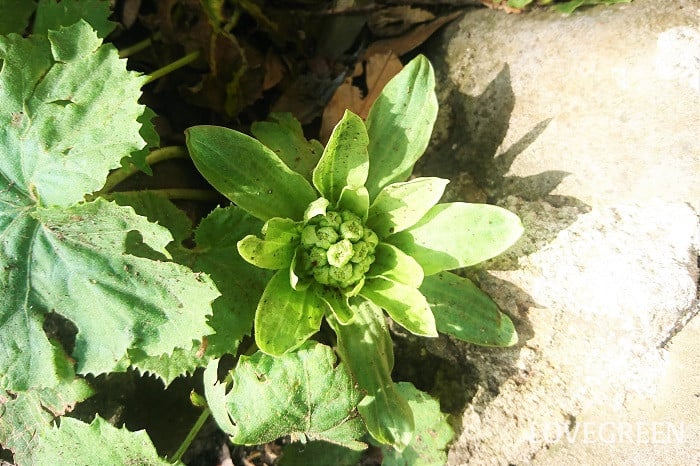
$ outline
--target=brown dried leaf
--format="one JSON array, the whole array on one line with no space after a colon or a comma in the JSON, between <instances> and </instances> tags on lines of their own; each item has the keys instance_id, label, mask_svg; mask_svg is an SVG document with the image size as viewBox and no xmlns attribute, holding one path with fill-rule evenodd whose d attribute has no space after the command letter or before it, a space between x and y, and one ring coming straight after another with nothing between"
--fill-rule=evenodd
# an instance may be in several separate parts
<instances>
[{"instance_id":1,"label":"brown dried leaf","mask_svg":"<svg viewBox=\"0 0 700 466\"><path fill-rule=\"evenodd\" d=\"M326 143L334 127L342 117L347 108L365 120L371 107L388 81L396 75L403 67L397 56L391 52L384 52L369 56L365 63L365 79L367 94L363 96L361 90L352 84L352 78L348 78L336 91L324 110L319 135L321 142Z\"/></svg>"},{"instance_id":2,"label":"brown dried leaf","mask_svg":"<svg viewBox=\"0 0 700 466\"><path fill-rule=\"evenodd\" d=\"M391 51L397 56L401 56L419 46L441 27L464 13L462 12L456 12L448 15L439 17L432 21L415 27L414 29L404 35L389 39L386 39L375 42L369 46L365 53L365 57L384 52Z\"/></svg>"},{"instance_id":3,"label":"brown dried leaf","mask_svg":"<svg viewBox=\"0 0 700 466\"><path fill-rule=\"evenodd\" d=\"M285 75L285 68L283 63L279 56L270 49L265 56L264 69L265 67L265 76L263 81L262 88L264 91L270 89L279 83Z\"/></svg>"},{"instance_id":4,"label":"brown dried leaf","mask_svg":"<svg viewBox=\"0 0 700 466\"><path fill-rule=\"evenodd\" d=\"M406 32L414 25L426 22L434 19L436 17L430 12L420 8L415 8L408 5L383 8L369 15L367 24L371 32L377 36L382 37L386 37L395 36Z\"/></svg>"}]
</instances>

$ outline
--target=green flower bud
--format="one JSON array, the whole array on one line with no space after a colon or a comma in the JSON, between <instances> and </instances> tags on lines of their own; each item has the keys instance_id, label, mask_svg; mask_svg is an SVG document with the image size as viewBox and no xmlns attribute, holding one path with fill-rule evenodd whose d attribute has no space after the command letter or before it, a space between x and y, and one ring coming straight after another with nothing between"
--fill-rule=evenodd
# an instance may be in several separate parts
<instances>
[{"instance_id":1,"label":"green flower bud","mask_svg":"<svg viewBox=\"0 0 700 466\"><path fill-rule=\"evenodd\" d=\"M340 232L342 237L353 242L357 241L363 237L364 229L362 225L359 221L348 220L344 222L340 225Z\"/></svg>"},{"instance_id":2,"label":"green flower bud","mask_svg":"<svg viewBox=\"0 0 700 466\"><path fill-rule=\"evenodd\" d=\"M318 247L313 247L308 255L310 263L312 267L320 267L328 264L327 255L327 251L322 248Z\"/></svg>"},{"instance_id":3,"label":"green flower bud","mask_svg":"<svg viewBox=\"0 0 700 466\"><path fill-rule=\"evenodd\" d=\"M348 239L344 239L330 246L327 251L327 260L330 265L336 267L341 267L347 264L353 256L353 245Z\"/></svg>"},{"instance_id":4,"label":"green flower bud","mask_svg":"<svg viewBox=\"0 0 700 466\"><path fill-rule=\"evenodd\" d=\"M359 286L364 282L364 277L374 260L374 250L378 242L378 237L374 232L364 226L360 217L349 211L326 211L325 215L318 215L308 220L301 230L301 245L299 261L301 273L307 277L313 276L314 280L323 285L339 288L344 292L350 292Z\"/></svg>"},{"instance_id":5,"label":"green flower bud","mask_svg":"<svg viewBox=\"0 0 700 466\"><path fill-rule=\"evenodd\" d=\"M353 274L353 270L352 265L348 264L341 267L329 267L329 275L332 280L340 287L344 287L348 286L352 284L351 279Z\"/></svg>"}]
</instances>

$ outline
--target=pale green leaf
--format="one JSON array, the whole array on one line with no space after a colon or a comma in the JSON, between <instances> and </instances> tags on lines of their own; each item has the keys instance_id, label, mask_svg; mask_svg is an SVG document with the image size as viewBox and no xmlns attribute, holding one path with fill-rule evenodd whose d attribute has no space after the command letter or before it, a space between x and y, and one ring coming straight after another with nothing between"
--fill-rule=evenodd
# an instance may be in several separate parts
<instances>
[{"instance_id":1,"label":"pale green leaf","mask_svg":"<svg viewBox=\"0 0 700 466\"><path fill-rule=\"evenodd\" d=\"M212 186L247 212L264 221L274 217L281 217L300 221L308 205L318 197L311 185L300 174L293 171L270 149L251 137L228 128L213 126L196 126L186 129L186 143L196 167Z\"/></svg>"},{"instance_id":2,"label":"pale green leaf","mask_svg":"<svg viewBox=\"0 0 700 466\"><path fill-rule=\"evenodd\" d=\"M405 181L410 175L415 164L427 147L435 120L437 116L438 104L434 89L435 79L432 66L425 56L419 55L408 63L384 88L370 110L366 123L370 142L368 148L370 167L366 185L372 201L386 185L399 181Z\"/></svg>"},{"instance_id":3,"label":"pale green leaf","mask_svg":"<svg viewBox=\"0 0 700 466\"><path fill-rule=\"evenodd\" d=\"M248 262L260 268L276 270L290 266L299 242L300 234L297 227L297 223L289 219L277 218L271 218L263 228L265 238L261 239L253 235L249 235L238 242L237 246L239 254Z\"/></svg>"},{"instance_id":4,"label":"pale green leaf","mask_svg":"<svg viewBox=\"0 0 700 466\"><path fill-rule=\"evenodd\" d=\"M261 142L277 154L288 167L304 176L310 183L312 180L312 172L319 160L324 149L322 145L316 140L306 141L300 122L289 113L272 113L267 116L270 121L254 122L251 127L251 133Z\"/></svg>"},{"instance_id":5,"label":"pale green leaf","mask_svg":"<svg viewBox=\"0 0 700 466\"><path fill-rule=\"evenodd\" d=\"M81 200L85 194L98 190L103 185L109 169L118 167L123 157L144 147L145 142L140 135L141 125L138 120L146 108L137 103L144 78L126 70L124 60L119 60L113 45L103 45L89 25L81 20L72 26L48 33L48 37L36 36L26 39L16 35L0 37L0 60L3 64L0 74L0 150L4 155L0 160L0 192L12 186L31 203L68 206Z\"/></svg>"},{"instance_id":6,"label":"pale green leaf","mask_svg":"<svg viewBox=\"0 0 700 466\"><path fill-rule=\"evenodd\" d=\"M223 385L208 388L207 395L210 408L222 428L230 434L233 443L249 445L269 442L289 434L293 440L322 440L355 449L363 449L365 445L356 440L365 433L356 406L362 394L356 389L346 366L336 361L336 357L331 348L310 340L293 352L277 357L258 352L251 356L242 356L233 373L233 387L226 395ZM209 366L205 384L210 385L215 379L215 371Z\"/></svg>"},{"instance_id":7,"label":"pale green leaf","mask_svg":"<svg viewBox=\"0 0 700 466\"><path fill-rule=\"evenodd\" d=\"M279 466L307 466L311 465L326 466L356 466L361 463L363 455L362 451L353 450L342 446L318 441L313 441L304 443L296 442L283 446L281 458L278 462Z\"/></svg>"},{"instance_id":8,"label":"pale green leaf","mask_svg":"<svg viewBox=\"0 0 700 466\"><path fill-rule=\"evenodd\" d=\"M438 178L429 178L419 178L406 182L394 183L383 188L379 193L370 207L367 221L367 225L382 239L390 235L404 230L416 224L440 199L449 180Z\"/></svg>"},{"instance_id":9,"label":"pale green leaf","mask_svg":"<svg viewBox=\"0 0 700 466\"><path fill-rule=\"evenodd\" d=\"M385 310L392 318L396 322L411 332L417 335L432 337L437 336L433 314L425 298L417 288L383 277L367 278L364 286L359 294Z\"/></svg>"},{"instance_id":10,"label":"pale green leaf","mask_svg":"<svg viewBox=\"0 0 700 466\"><path fill-rule=\"evenodd\" d=\"M574 12L578 8L582 6L591 6L599 4L611 5L621 3L629 3L633 0L573 0L559 4L553 5L553 8L563 13L570 14Z\"/></svg>"},{"instance_id":11,"label":"pale green leaf","mask_svg":"<svg viewBox=\"0 0 700 466\"><path fill-rule=\"evenodd\" d=\"M367 393L358 405L358 409L364 420L368 431L379 443L391 445L398 450L403 450L410 441L413 435L414 424L413 413L407 402L397 391L391 377L394 362L393 345L382 311L375 305L368 301L364 301L354 307L355 318L349 325L342 325L332 317L327 320L338 337L337 348L342 360L348 367L359 387Z\"/></svg>"},{"instance_id":12,"label":"pale green leaf","mask_svg":"<svg viewBox=\"0 0 700 466\"><path fill-rule=\"evenodd\" d=\"M420 289L425 296L434 314L437 328L439 332L449 334L461 340L484 346L511 346L518 342L517 333L510 318L501 312L494 301L469 280L448 272L443 272L426 277Z\"/></svg>"},{"instance_id":13,"label":"pale green leaf","mask_svg":"<svg viewBox=\"0 0 700 466\"><path fill-rule=\"evenodd\" d=\"M367 150L368 140L367 132L364 123L361 118L346 109L344 116L334 129L326 146L322 156L313 172L313 182L318 191L333 204L338 202L344 187L357 188L363 186L367 178L369 162Z\"/></svg>"},{"instance_id":14,"label":"pale green leaf","mask_svg":"<svg viewBox=\"0 0 700 466\"><path fill-rule=\"evenodd\" d=\"M327 199L320 197L310 203L304 213L303 220L307 221L318 215L325 215L328 207L330 203Z\"/></svg>"},{"instance_id":15,"label":"pale green leaf","mask_svg":"<svg viewBox=\"0 0 700 466\"><path fill-rule=\"evenodd\" d=\"M346 187L342 190L340 198L338 202L338 210L346 210L351 212L360 217L363 221L367 219L369 204L369 196L367 190L364 186L357 188Z\"/></svg>"},{"instance_id":16,"label":"pale green leaf","mask_svg":"<svg viewBox=\"0 0 700 466\"><path fill-rule=\"evenodd\" d=\"M110 2L106 0L63 0L59 2L55 0L39 0L36 11L33 30L33 34L46 34L50 30L58 30L62 27L69 26L81 20L86 21L97 33L98 37L104 38L115 29L117 23L109 21L110 12Z\"/></svg>"},{"instance_id":17,"label":"pale green leaf","mask_svg":"<svg viewBox=\"0 0 700 466\"><path fill-rule=\"evenodd\" d=\"M36 465L90 466L95 465L123 465L166 466L172 464L159 457L157 452L150 439L144 430L133 432L129 431L125 428L116 428L103 419L98 414L90 425L76 419L67 417L61 418L60 426L45 430L37 443L36 450L31 453ZM173 464L184 464L179 461Z\"/></svg>"},{"instance_id":18,"label":"pale green leaf","mask_svg":"<svg viewBox=\"0 0 700 466\"><path fill-rule=\"evenodd\" d=\"M411 257L396 247L386 243L379 243L375 250L375 260L372 264L367 274L367 277L375 277L382 276L391 280L405 284L414 288L418 288L422 283L424 276L422 267Z\"/></svg>"},{"instance_id":19,"label":"pale green leaf","mask_svg":"<svg viewBox=\"0 0 700 466\"><path fill-rule=\"evenodd\" d=\"M325 302L335 317L342 324L346 324L352 321L354 313L348 302L348 297L335 288L319 286L317 289L317 293L321 299Z\"/></svg>"},{"instance_id":20,"label":"pale green leaf","mask_svg":"<svg viewBox=\"0 0 700 466\"><path fill-rule=\"evenodd\" d=\"M184 375L192 375L197 368L203 366L208 362L210 355L205 356L207 347L200 342L196 341L188 349L180 348L175 348L171 354L163 354L156 356L149 355L142 350L138 349L129 350L127 361L130 365L144 375L153 376L161 380L167 388L177 378Z\"/></svg>"},{"instance_id":21,"label":"pale green leaf","mask_svg":"<svg viewBox=\"0 0 700 466\"><path fill-rule=\"evenodd\" d=\"M273 277L267 285L258 305L255 316L255 339L259 348L267 354L280 355L293 350L301 345L312 335L319 330L326 304L320 299L311 287L304 290L296 290L291 287L289 274L289 270L280 270Z\"/></svg>"},{"instance_id":22,"label":"pale green leaf","mask_svg":"<svg viewBox=\"0 0 700 466\"><path fill-rule=\"evenodd\" d=\"M440 411L439 402L426 393L415 388L411 383L405 382L397 383L397 389L400 395L405 398L413 411L415 420L415 433L409 445L401 452L386 447L382 448L384 458L382 464L384 466L444 466L447 462L447 446L454 436L454 432L447 420L447 416Z\"/></svg>"},{"instance_id":23,"label":"pale green leaf","mask_svg":"<svg viewBox=\"0 0 700 466\"><path fill-rule=\"evenodd\" d=\"M510 247L522 234L523 228L519 218L508 210L496 206L485 204L447 203L434 206L419 223L409 229L384 239L412 256L423 268L426 276L438 272L477 264L498 255Z\"/></svg>"},{"instance_id":24,"label":"pale green leaf","mask_svg":"<svg viewBox=\"0 0 700 466\"><path fill-rule=\"evenodd\" d=\"M12 33L22 33L28 25L29 18L36 9L36 2L29 0L2 0L0 3L0 35L6 35Z\"/></svg>"}]
</instances>

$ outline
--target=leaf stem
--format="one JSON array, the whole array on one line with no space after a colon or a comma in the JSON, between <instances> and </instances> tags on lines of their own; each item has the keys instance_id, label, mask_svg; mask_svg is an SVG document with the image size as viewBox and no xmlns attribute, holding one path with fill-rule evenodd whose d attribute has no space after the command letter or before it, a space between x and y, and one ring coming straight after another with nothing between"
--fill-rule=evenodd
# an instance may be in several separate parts
<instances>
[{"instance_id":1,"label":"leaf stem","mask_svg":"<svg viewBox=\"0 0 700 466\"><path fill-rule=\"evenodd\" d=\"M158 79L192 62L198 58L200 54L199 50L195 50L187 55L155 71L149 75L143 85L145 85Z\"/></svg>"},{"instance_id":2,"label":"leaf stem","mask_svg":"<svg viewBox=\"0 0 700 466\"><path fill-rule=\"evenodd\" d=\"M152 151L146 158L145 162L150 166L166 160L178 158L189 158L187 150L182 146L166 146ZM107 177L104 187L98 194L110 193L115 187L126 179L140 171L136 166L131 165L127 168L123 167L116 170Z\"/></svg>"},{"instance_id":3,"label":"leaf stem","mask_svg":"<svg viewBox=\"0 0 700 466\"><path fill-rule=\"evenodd\" d=\"M100 196L108 199L112 197L116 194L134 194L148 192L164 197L171 200L188 200L210 202L215 202L221 200L221 196L218 192L211 190L183 188L169 188L165 189L138 190L130 191L121 191L117 193L107 193Z\"/></svg>"},{"instance_id":4,"label":"leaf stem","mask_svg":"<svg viewBox=\"0 0 700 466\"><path fill-rule=\"evenodd\" d=\"M160 37L160 32L156 32L153 36L145 39L119 51L119 58L126 58L147 48L152 44L153 40L158 40Z\"/></svg>"},{"instance_id":5,"label":"leaf stem","mask_svg":"<svg viewBox=\"0 0 700 466\"><path fill-rule=\"evenodd\" d=\"M181 460L182 457L189 447L205 423L208 419L211 413L210 409L206 406L188 433L186 437L179 447L170 461L170 462L174 464Z\"/></svg>"}]
</instances>

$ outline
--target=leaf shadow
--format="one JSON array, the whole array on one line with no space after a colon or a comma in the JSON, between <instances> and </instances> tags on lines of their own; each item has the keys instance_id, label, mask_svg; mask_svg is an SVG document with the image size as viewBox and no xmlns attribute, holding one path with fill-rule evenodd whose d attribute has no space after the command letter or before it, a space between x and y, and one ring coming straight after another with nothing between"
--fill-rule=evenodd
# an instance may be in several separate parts
<instances>
[{"instance_id":1,"label":"leaf shadow","mask_svg":"<svg viewBox=\"0 0 700 466\"><path fill-rule=\"evenodd\" d=\"M579 215L590 211L590 207L576 197L551 194L570 173L554 169L530 175L514 175L511 170L518 156L526 152L548 128L552 119L548 118L538 122L509 147L504 147L516 101L508 65L506 63L480 95L473 96L464 93L437 69L439 82L451 87L441 97L438 124L428 152L417 164L416 171L421 174L440 176L451 180L441 202L465 201L495 204L513 211L520 216L525 228L524 236L501 256L461 272L492 297L502 311L512 319L519 336L518 343L510 348L486 348L466 343L445 335L429 340L404 335L397 347L397 379L405 377L440 400L443 411L452 414L452 424L458 436L462 430L462 415L469 406L478 413L484 411L499 394L502 386L508 381L523 384L528 375L519 367L522 351L534 333L528 310L543 307L527 292L514 283L496 276L492 271L519 270L518 259L536 252L554 240L560 232L575 222Z\"/></svg>"}]
</instances>

